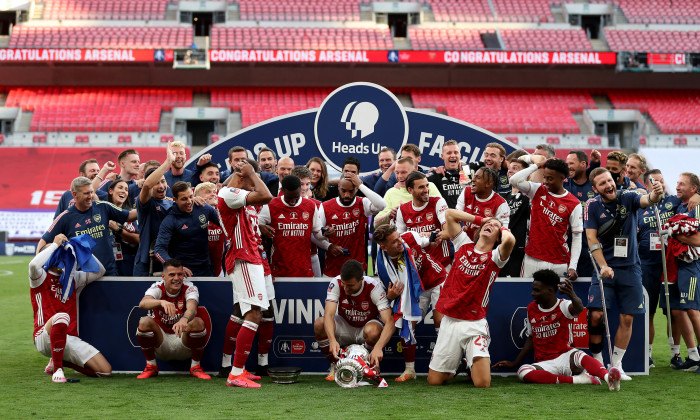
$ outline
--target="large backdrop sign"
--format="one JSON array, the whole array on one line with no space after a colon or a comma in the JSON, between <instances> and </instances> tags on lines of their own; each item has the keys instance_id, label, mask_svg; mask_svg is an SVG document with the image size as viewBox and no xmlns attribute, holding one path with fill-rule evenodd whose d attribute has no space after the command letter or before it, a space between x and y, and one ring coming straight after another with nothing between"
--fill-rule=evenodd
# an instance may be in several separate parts
<instances>
[{"instance_id":1,"label":"large backdrop sign","mask_svg":"<svg viewBox=\"0 0 700 420\"><path fill-rule=\"evenodd\" d=\"M444 164L439 154L445 141L454 139L458 142L464 162L473 162L481 159L485 145L491 142L503 144L508 154L519 147L501 137L469 123L430 111L403 107L395 95L383 87L372 83L356 82L339 87L324 100L320 108L306 110L277 117L251 126L237 132L223 140L213 144L191 158L187 163L188 168L193 169L200 155L210 153L214 162L225 165L229 149L234 146L244 146L251 153L250 157L257 160L258 153L264 147L269 147L276 151L278 157L287 156L293 158L295 164L305 164L312 156L322 157L330 167L340 170L344 158L351 155L360 159L362 172L366 174L378 168L377 156L382 147L389 147L397 151L406 143L416 144L422 152L421 166L428 168Z\"/></svg>"}]
</instances>

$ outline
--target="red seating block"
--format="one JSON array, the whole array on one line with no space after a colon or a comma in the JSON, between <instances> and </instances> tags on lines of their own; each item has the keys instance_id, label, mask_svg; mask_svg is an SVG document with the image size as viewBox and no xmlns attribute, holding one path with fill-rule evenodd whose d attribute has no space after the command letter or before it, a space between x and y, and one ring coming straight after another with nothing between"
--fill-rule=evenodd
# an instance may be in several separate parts
<instances>
[{"instance_id":1,"label":"red seating block","mask_svg":"<svg viewBox=\"0 0 700 420\"><path fill-rule=\"evenodd\" d=\"M131 135L122 135L118 136L118 142L121 143L130 143L132 142L132 138Z\"/></svg>"},{"instance_id":2,"label":"red seating block","mask_svg":"<svg viewBox=\"0 0 700 420\"><path fill-rule=\"evenodd\" d=\"M47 141L47 136L45 135L34 135L33 138L33 143L46 143Z\"/></svg>"},{"instance_id":3,"label":"red seating block","mask_svg":"<svg viewBox=\"0 0 700 420\"><path fill-rule=\"evenodd\" d=\"M220 136L217 134L212 134L211 137L211 143L215 143L220 140Z\"/></svg>"},{"instance_id":4,"label":"red seating block","mask_svg":"<svg viewBox=\"0 0 700 420\"><path fill-rule=\"evenodd\" d=\"M518 144L519 140L517 136L507 136L506 139L514 144Z\"/></svg>"},{"instance_id":5,"label":"red seating block","mask_svg":"<svg viewBox=\"0 0 700 420\"><path fill-rule=\"evenodd\" d=\"M587 138L589 146L590 145L600 145L601 143L601 137L599 136L591 136Z\"/></svg>"},{"instance_id":6,"label":"red seating block","mask_svg":"<svg viewBox=\"0 0 700 420\"><path fill-rule=\"evenodd\" d=\"M687 144L687 138L685 137L675 137L674 140L674 145L681 146L686 146Z\"/></svg>"},{"instance_id":7,"label":"red seating block","mask_svg":"<svg viewBox=\"0 0 700 420\"><path fill-rule=\"evenodd\" d=\"M550 144L560 144L560 138L557 136L548 136L546 139L547 143Z\"/></svg>"},{"instance_id":8,"label":"red seating block","mask_svg":"<svg viewBox=\"0 0 700 420\"><path fill-rule=\"evenodd\" d=\"M174 135L161 135L160 140L161 143L165 143L174 141Z\"/></svg>"},{"instance_id":9,"label":"red seating block","mask_svg":"<svg viewBox=\"0 0 700 420\"><path fill-rule=\"evenodd\" d=\"M78 143L88 143L89 141L89 136L87 135L77 135L75 138L75 142Z\"/></svg>"},{"instance_id":10,"label":"red seating block","mask_svg":"<svg viewBox=\"0 0 700 420\"><path fill-rule=\"evenodd\" d=\"M639 137L639 144L643 146L647 144L647 140L646 137Z\"/></svg>"}]
</instances>

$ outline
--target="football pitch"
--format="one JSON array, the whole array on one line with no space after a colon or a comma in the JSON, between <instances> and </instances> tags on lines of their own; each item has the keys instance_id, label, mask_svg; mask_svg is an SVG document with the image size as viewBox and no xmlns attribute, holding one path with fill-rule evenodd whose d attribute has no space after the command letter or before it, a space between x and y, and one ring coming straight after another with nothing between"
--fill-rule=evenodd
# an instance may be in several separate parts
<instances>
[{"instance_id":1,"label":"football pitch","mask_svg":"<svg viewBox=\"0 0 700 420\"><path fill-rule=\"evenodd\" d=\"M389 388L361 387L357 389L343 389L319 376L301 376L299 383L288 385L275 384L263 377L261 389L226 388L224 379L199 380L183 375L164 375L148 380L136 380L134 375L116 375L108 379L87 378L66 368L67 377L80 378L77 384L55 384L42 372L48 360L34 349L32 341L32 312L28 290L27 267L30 257L0 257L0 283L2 287L3 331L0 337L0 412L4 418L165 418L302 418L567 418L695 418L698 412L697 393L700 375L672 370L669 366L670 355L665 335L665 319L658 313L655 322L657 333L653 354L657 367L651 368L649 376L637 376L631 381L622 383L622 391L615 393L608 391L607 386L577 385L524 385L515 377L493 376L491 389L476 389L461 376L444 387L429 387L423 375L413 382L398 384L389 376ZM688 355L683 345L682 356Z\"/></svg>"}]
</instances>

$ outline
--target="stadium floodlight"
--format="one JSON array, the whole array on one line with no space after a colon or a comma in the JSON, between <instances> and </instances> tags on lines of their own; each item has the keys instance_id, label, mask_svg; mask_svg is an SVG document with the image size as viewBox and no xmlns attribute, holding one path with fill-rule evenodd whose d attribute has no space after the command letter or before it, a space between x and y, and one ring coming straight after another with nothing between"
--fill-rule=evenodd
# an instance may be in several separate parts
<instances>
[{"instance_id":1,"label":"stadium floodlight","mask_svg":"<svg viewBox=\"0 0 700 420\"><path fill-rule=\"evenodd\" d=\"M674 346L674 340L672 335L671 316L671 312L669 295L668 276L666 262L666 255L664 239L664 235L668 235L668 232L662 230L661 221L657 204L653 204L657 226L657 230L661 247L661 257L663 274L664 284L664 288L666 308L667 328L668 342L670 346ZM656 182L653 177L649 177L652 185Z\"/></svg>"},{"instance_id":2,"label":"stadium floodlight","mask_svg":"<svg viewBox=\"0 0 700 420\"><path fill-rule=\"evenodd\" d=\"M613 354L613 349L611 343L611 339L610 335L608 318L607 307L605 298L604 289L603 279L600 270L596 261L592 253L589 248L588 252L590 257L598 279L599 283L601 298L603 309L603 316L605 327L606 336L609 355L610 366L612 366Z\"/></svg>"}]
</instances>

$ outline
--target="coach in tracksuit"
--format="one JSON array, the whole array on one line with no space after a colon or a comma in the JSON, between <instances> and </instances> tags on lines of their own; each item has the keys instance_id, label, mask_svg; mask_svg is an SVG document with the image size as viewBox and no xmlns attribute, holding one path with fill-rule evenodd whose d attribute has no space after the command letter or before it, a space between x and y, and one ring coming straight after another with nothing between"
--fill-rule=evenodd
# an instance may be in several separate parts
<instances>
[{"instance_id":1,"label":"coach in tracksuit","mask_svg":"<svg viewBox=\"0 0 700 420\"><path fill-rule=\"evenodd\" d=\"M209 257L208 232L208 223L211 222L219 227L220 223L217 211L208 204L195 205L193 193L189 183L179 181L172 186L172 191L175 198L175 204L162 222L159 230L155 248L155 255L162 262L172 258L177 258L184 264L186 275L198 277L203 276L214 277Z\"/></svg>"}]
</instances>

